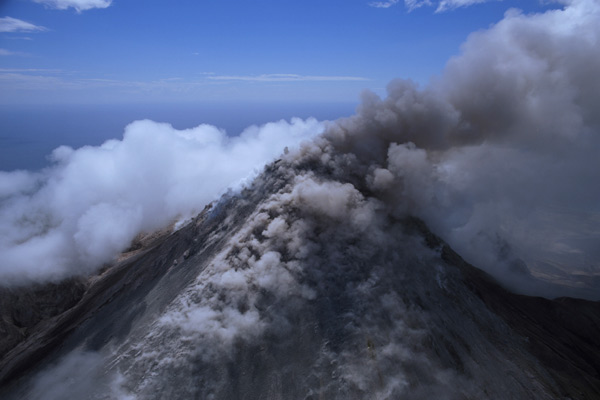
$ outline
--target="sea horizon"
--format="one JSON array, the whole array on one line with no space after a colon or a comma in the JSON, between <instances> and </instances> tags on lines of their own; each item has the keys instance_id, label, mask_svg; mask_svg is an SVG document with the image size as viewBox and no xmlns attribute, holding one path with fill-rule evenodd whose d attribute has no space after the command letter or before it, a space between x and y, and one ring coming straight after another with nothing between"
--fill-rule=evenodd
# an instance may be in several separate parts
<instances>
[{"instance_id":1,"label":"sea horizon","mask_svg":"<svg viewBox=\"0 0 600 400\"><path fill-rule=\"evenodd\" d=\"M177 129L188 129L203 124L213 125L226 131L228 136L237 136L247 127L296 117L304 119L311 117L321 121L336 119L354 114L358 101L350 102L238 102L132 103L122 104L9 104L0 105L0 171L28 170L33 171L49 166L52 162L47 158L55 148L64 145L76 148L87 146L98 146L110 139L122 139L125 127L136 120L150 119L156 122L168 123Z\"/></svg>"}]
</instances>

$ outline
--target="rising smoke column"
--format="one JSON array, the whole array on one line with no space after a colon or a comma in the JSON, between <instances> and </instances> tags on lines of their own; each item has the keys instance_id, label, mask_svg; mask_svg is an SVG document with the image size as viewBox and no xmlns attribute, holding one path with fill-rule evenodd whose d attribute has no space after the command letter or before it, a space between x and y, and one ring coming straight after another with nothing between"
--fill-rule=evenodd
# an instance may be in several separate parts
<instances>
[{"instance_id":1,"label":"rising smoke column","mask_svg":"<svg viewBox=\"0 0 600 400\"><path fill-rule=\"evenodd\" d=\"M507 283L519 289L519 280L529 275L523 259L533 268L567 263L573 272L600 273L600 263L596 244L600 237L600 163L597 156L600 150L600 81L597 76L600 69L600 5L596 0L571 1L565 8L529 16L513 9L507 11L504 19L489 29L471 34L463 45L461 54L451 59L440 77L424 88L404 79L390 82L385 100L367 91L356 115L339 121L323 135L335 150L353 156L369 173L368 182L397 213L418 215L471 262L494 273ZM511 270L523 276L512 276Z\"/></svg>"}]
</instances>

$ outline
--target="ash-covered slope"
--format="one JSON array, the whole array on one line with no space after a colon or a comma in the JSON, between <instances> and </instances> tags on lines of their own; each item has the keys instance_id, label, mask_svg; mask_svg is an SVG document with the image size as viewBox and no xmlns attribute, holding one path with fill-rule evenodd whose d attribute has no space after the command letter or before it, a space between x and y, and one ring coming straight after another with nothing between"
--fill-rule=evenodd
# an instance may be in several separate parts
<instances>
[{"instance_id":1,"label":"ash-covered slope","mask_svg":"<svg viewBox=\"0 0 600 400\"><path fill-rule=\"evenodd\" d=\"M488 275L467 264L419 220L390 209L382 195L370 190L360 166L345 155L320 146L317 141L271 165L242 193L225 197L177 232L163 236L131 258L122 261L91 282L81 301L69 310L37 327L36 331L1 360L2 399L105 398L140 399L307 399L328 398L553 399L558 398L591 399L600 397L600 304L579 299L550 300L514 295L501 288Z\"/></svg>"}]
</instances>

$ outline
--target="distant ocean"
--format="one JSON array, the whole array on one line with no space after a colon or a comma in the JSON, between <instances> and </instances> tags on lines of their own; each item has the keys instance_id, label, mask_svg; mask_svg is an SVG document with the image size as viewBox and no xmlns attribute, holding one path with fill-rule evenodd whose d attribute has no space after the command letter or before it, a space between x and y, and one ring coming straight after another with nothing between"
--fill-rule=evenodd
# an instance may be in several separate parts
<instances>
[{"instance_id":1,"label":"distant ocean","mask_svg":"<svg viewBox=\"0 0 600 400\"><path fill-rule=\"evenodd\" d=\"M0 170L7 171L18 169L36 170L49 165L47 157L53 149L61 145L66 145L76 148L87 145L97 146L110 139L121 139L126 125L136 120L145 119L169 123L178 129L190 128L205 123L225 129L230 136L239 135L247 126L296 117L305 118L314 117L320 120L332 120L353 114L357 103L231 103L211 104L207 103L189 104L88 105L0 105Z\"/></svg>"}]
</instances>

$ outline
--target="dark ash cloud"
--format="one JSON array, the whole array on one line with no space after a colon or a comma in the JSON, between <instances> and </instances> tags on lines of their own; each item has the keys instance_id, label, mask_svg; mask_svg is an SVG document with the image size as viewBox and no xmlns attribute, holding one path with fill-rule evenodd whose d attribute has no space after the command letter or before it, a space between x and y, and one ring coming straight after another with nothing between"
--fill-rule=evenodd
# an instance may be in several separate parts
<instances>
[{"instance_id":1,"label":"dark ash cloud","mask_svg":"<svg viewBox=\"0 0 600 400\"><path fill-rule=\"evenodd\" d=\"M571 274L600 274L600 261L590 254L590 238L600 239L600 227L597 223L600 212L600 166L597 156L600 150L600 81L596 78L600 65L600 28L597 23L600 13L598 1L573 1L563 9L528 15L510 9L503 20L487 30L473 33L462 46L462 53L449 61L441 76L424 89L405 79L388 84L388 96L383 99L367 91L356 116L339 121L324 134L334 150L353 155L370 172L367 179L372 189L387 195L387 203L399 213L417 214L471 262L493 273L506 283L526 291L531 282L520 285L521 278L506 272L524 261L538 277L544 275L542 264L560 260L564 270L558 281ZM581 215L586 215L588 222L581 224ZM551 233L548 218L554 222Z\"/></svg>"}]
</instances>

